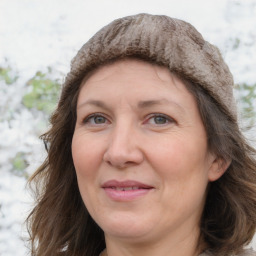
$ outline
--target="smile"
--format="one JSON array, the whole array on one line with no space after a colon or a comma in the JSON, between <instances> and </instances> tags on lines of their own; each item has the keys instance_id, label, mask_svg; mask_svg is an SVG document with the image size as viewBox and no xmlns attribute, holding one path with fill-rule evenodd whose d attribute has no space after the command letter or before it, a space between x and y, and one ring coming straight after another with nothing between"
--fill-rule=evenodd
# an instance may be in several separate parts
<instances>
[{"instance_id":1,"label":"smile","mask_svg":"<svg viewBox=\"0 0 256 256\"><path fill-rule=\"evenodd\" d=\"M135 181L127 180L129 181L121 181L112 180L105 182L102 186L107 196L111 199L115 201L131 201L146 195L148 193L155 187Z\"/></svg>"},{"instance_id":2,"label":"smile","mask_svg":"<svg viewBox=\"0 0 256 256\"><path fill-rule=\"evenodd\" d=\"M118 190L121 191L119 190L123 191L136 190L137 190L140 188L138 187L112 187L112 189Z\"/></svg>"}]
</instances>

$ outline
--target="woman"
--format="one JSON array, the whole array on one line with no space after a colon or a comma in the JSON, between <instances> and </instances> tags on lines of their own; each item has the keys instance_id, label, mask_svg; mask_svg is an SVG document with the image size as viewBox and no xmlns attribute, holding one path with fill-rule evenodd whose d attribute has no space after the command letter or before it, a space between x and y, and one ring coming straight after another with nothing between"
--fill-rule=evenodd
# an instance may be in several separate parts
<instances>
[{"instance_id":1,"label":"woman","mask_svg":"<svg viewBox=\"0 0 256 256\"><path fill-rule=\"evenodd\" d=\"M42 137L48 146L48 157L31 179L37 186L37 204L28 219L32 243L32 255L84 255L88 256L157 255L189 256L200 255L256 255L253 251L244 249L255 233L256 221L256 152L245 140L238 127L236 109L233 96L233 79L217 48L205 41L193 26L183 21L163 16L140 14L113 21L94 35L81 49L72 61L71 70L66 79L58 106L51 119L52 128Z\"/></svg>"}]
</instances>

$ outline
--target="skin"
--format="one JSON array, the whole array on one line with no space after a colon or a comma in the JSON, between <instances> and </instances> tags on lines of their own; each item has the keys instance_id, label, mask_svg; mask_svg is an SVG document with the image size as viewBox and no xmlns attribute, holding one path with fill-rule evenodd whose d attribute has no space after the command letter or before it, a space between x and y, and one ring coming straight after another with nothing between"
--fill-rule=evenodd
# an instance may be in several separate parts
<instances>
[{"instance_id":1,"label":"skin","mask_svg":"<svg viewBox=\"0 0 256 256\"><path fill-rule=\"evenodd\" d=\"M153 65L143 61L128 59L103 66L92 73L88 78L84 80L79 94L77 106L77 120L72 143L72 152L81 196L90 214L105 233L106 245L106 250L103 255L115 256L158 255L189 256L198 255L197 245L200 232L199 224L205 200L207 186L209 182L216 180L224 173L225 169L221 161L209 152L207 146L207 136L194 98L188 91L183 83L166 68ZM102 187L102 183L113 179L121 181L126 180L134 180L148 184L153 187L147 194L129 201L117 201L110 198Z\"/></svg>"}]
</instances>

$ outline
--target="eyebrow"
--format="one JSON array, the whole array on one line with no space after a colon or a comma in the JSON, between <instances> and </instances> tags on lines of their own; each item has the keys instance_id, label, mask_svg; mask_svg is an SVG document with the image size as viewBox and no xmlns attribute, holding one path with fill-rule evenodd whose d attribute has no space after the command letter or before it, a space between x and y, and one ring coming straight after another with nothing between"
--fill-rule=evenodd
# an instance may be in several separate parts
<instances>
[{"instance_id":1,"label":"eyebrow","mask_svg":"<svg viewBox=\"0 0 256 256\"><path fill-rule=\"evenodd\" d=\"M141 101L138 103L138 107L141 108L146 108L157 105L162 105L166 104L175 105L177 107L182 109L183 110L185 109L182 106L175 102L171 100L165 99L160 99L158 100L151 100Z\"/></svg>"},{"instance_id":2,"label":"eyebrow","mask_svg":"<svg viewBox=\"0 0 256 256\"><path fill-rule=\"evenodd\" d=\"M183 112L185 112L185 110L181 105L174 101L163 98L164 99L154 100L149 100L139 101L137 105L138 108L142 109L149 108L156 105L165 105L163 104L173 105L179 109ZM91 105L96 106L100 108L104 108L105 109L110 110L110 109L104 102L99 100L95 100L91 99L84 102L77 107L77 109L79 109L84 106L87 105Z\"/></svg>"},{"instance_id":3,"label":"eyebrow","mask_svg":"<svg viewBox=\"0 0 256 256\"><path fill-rule=\"evenodd\" d=\"M90 100L86 101L81 104L76 108L79 109L84 106L87 105L91 105L106 109L109 109L107 105L103 102L98 100Z\"/></svg>"}]
</instances>

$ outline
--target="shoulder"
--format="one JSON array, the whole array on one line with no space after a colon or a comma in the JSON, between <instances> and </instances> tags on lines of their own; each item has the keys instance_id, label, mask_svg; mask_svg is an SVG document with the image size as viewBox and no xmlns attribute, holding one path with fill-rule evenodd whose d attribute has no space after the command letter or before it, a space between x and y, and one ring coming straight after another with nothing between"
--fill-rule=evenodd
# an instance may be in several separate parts
<instances>
[{"instance_id":1,"label":"shoulder","mask_svg":"<svg viewBox=\"0 0 256 256\"><path fill-rule=\"evenodd\" d=\"M245 250L244 250L240 253L236 255L229 255L232 256L256 256L256 252L252 249L247 249ZM199 255L200 256L216 256L212 253L208 252L205 252Z\"/></svg>"}]
</instances>

